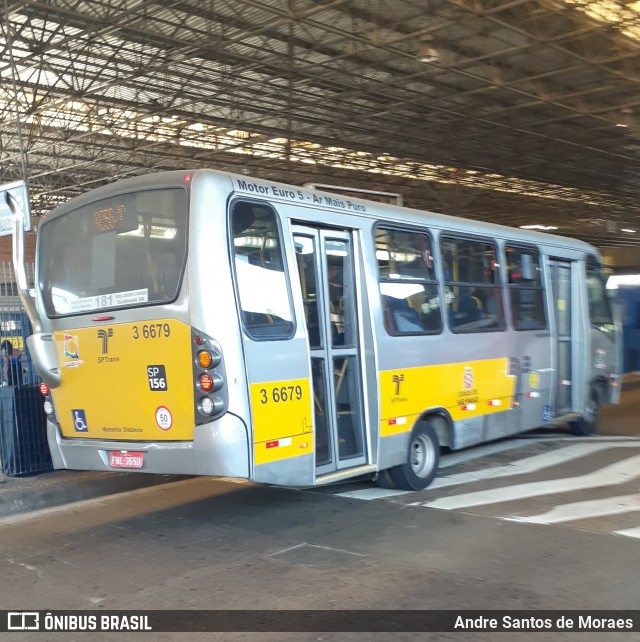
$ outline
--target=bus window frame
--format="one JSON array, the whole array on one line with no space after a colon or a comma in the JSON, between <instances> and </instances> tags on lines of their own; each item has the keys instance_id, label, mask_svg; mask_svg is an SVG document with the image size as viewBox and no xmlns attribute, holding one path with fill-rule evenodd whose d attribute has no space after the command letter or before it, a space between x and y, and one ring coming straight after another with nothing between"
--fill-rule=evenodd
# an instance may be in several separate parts
<instances>
[{"instance_id":1,"label":"bus window frame","mask_svg":"<svg viewBox=\"0 0 640 642\"><path fill-rule=\"evenodd\" d=\"M501 247L497 239L479 234L465 234L459 230L453 230L445 228L441 230L438 240L438 250L440 257L441 278L443 291L443 309L445 313L447 326L450 332L457 335L467 335L506 332L508 328L507 310L505 299L505 289L504 268L502 262L503 257ZM448 280L445 273L445 260L442 244L447 240L477 242L481 242L493 247L495 251L495 258L498 263L496 272L498 276L497 283L493 284L483 284L479 282L472 282ZM501 311L497 327L479 327L461 330L452 325L446 301L447 286L479 287L487 289L491 288L495 291Z\"/></svg>"},{"instance_id":2,"label":"bus window frame","mask_svg":"<svg viewBox=\"0 0 640 642\"><path fill-rule=\"evenodd\" d=\"M584 272L585 284L587 289L586 293L587 297L587 305L589 312L589 321L590 327L603 333L607 333L612 332L616 325L615 320L614 305L606 289L606 283L603 277L604 273L602 263L597 256L591 253L587 253L585 257L584 268ZM596 267L603 295L603 299L606 303L609 320L605 323L596 323L593 318L592 311L592 304L589 292L589 287L588 282L590 265Z\"/></svg>"},{"instance_id":3,"label":"bus window frame","mask_svg":"<svg viewBox=\"0 0 640 642\"><path fill-rule=\"evenodd\" d=\"M82 208L90 206L100 201L138 193L177 189L184 191L186 195L186 223L184 227L184 253L179 274L176 283L175 295L170 299L160 301L133 303L124 305L99 307L76 312L49 314L47 308L51 304L51 289L48 293L43 290L41 282L35 282L35 288L42 300L42 309L47 319L62 319L104 312L116 312L124 310L148 308L156 306L165 306L173 304L180 298L183 288L185 275L188 268L190 248L191 200L192 193L190 186L170 184L163 186L143 187L132 190L120 190L108 195L95 199L90 199L85 195L79 197L80 203L75 207L71 207L41 221L39 225L39 230L52 223ZM36 259L35 274L39 274L41 269L42 255L43 250L38 247ZM63 204L60 208L65 208L67 204ZM43 237L38 233L39 238ZM37 244L40 246L40 239Z\"/></svg>"},{"instance_id":4,"label":"bus window frame","mask_svg":"<svg viewBox=\"0 0 640 642\"><path fill-rule=\"evenodd\" d=\"M504 287L507 293L508 305L510 316L511 327L515 332L538 331L545 331L549 330L549 314L547 298L546 278L543 254L540 247L534 244L505 240L503 248L504 256ZM517 327L516 320L513 309L512 296L512 291L516 291L519 289L537 290L541 293L543 313L544 314L543 325L537 326L530 328ZM539 279L539 285L534 287L515 283L510 283L508 276L508 249L529 251L536 253L538 261Z\"/></svg>"},{"instance_id":5,"label":"bus window frame","mask_svg":"<svg viewBox=\"0 0 640 642\"><path fill-rule=\"evenodd\" d=\"M297 332L298 321L294 302L288 262L289 256L286 250L282 219L280 214L272 202L266 200L247 198L239 195L229 199L227 206L227 235L229 251L229 262L236 301L236 307L239 324L244 334L253 341L259 342L278 341L287 341L293 339ZM258 205L269 210L273 213L280 245L280 254L287 292L287 299L291 316L291 330L286 334L263 336L257 336L250 332L244 320L239 284L236 268L232 212L238 202Z\"/></svg>"},{"instance_id":6,"label":"bus window frame","mask_svg":"<svg viewBox=\"0 0 640 642\"><path fill-rule=\"evenodd\" d=\"M376 221L372 229L373 250L377 279L377 289L382 317L382 324L388 336L395 337L414 336L437 336L442 334L445 327L444 314L442 302L443 300L442 281L439 268L439 256L437 252L437 242L435 236L429 228L414 225L383 221ZM398 331L392 332L385 321L385 308L380 287L381 283L417 283L425 285L435 285L439 302L438 310L440 319L439 328L433 331L426 330L411 332L402 332ZM433 272L434 280L420 279L393 280L381 277L379 263L377 257L377 250L376 233L378 229L420 234L427 237L429 244L429 249L434 262Z\"/></svg>"}]
</instances>

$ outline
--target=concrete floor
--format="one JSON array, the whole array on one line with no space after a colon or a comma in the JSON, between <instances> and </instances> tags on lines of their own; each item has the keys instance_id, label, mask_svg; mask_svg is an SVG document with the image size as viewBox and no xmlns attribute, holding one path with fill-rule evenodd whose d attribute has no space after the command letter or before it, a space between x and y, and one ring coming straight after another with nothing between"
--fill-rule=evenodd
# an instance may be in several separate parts
<instances>
[{"instance_id":1,"label":"concrete floor","mask_svg":"<svg viewBox=\"0 0 640 642\"><path fill-rule=\"evenodd\" d=\"M579 521L546 524L512 521L514 511L522 516L539 514L563 502L638 494L638 479L634 471L611 482L560 493L561 480L594 474L640 457L639 421L640 389L625 393L623 406L604 410L603 437L577 440L562 434L536 433L517 440L517 447L458 462L442 470L438 479L453 481L450 486L411 493L372 496L372 484L365 482L309 491L288 490L200 477L91 500L74 505L0 520L0 603L5 610L67 609L116 610L217 609L364 609L376 612L389 609L527 609L637 609L640 602L638 574L640 539L616 534L618 526L640 526L640 510ZM187 640L503 640L512 634L478 633L335 633L318 631L293 633L129 633L121 639ZM516 486L527 490L518 498L458 508L435 508L434 502ZM120 634L5 633L2 640L109 640L120 639ZM601 640L603 634L528 632L517 640ZM517 475L521 461L555 456L554 465ZM490 470L498 471L486 479L457 483L459 476ZM563 449L585 444L585 454L564 462ZM557 492L527 496L542 483L557 484ZM640 639L640 634L606 633L606 640Z\"/></svg>"}]
</instances>

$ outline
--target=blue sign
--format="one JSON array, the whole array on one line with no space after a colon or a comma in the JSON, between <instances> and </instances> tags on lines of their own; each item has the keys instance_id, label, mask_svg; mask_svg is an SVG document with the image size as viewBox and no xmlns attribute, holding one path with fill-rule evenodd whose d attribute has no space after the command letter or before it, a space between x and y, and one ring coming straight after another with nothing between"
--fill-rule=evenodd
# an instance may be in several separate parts
<instances>
[{"instance_id":1,"label":"blue sign","mask_svg":"<svg viewBox=\"0 0 640 642\"><path fill-rule=\"evenodd\" d=\"M75 432L88 432L88 427L85 413L84 409L73 409L72 412L74 427Z\"/></svg>"}]
</instances>

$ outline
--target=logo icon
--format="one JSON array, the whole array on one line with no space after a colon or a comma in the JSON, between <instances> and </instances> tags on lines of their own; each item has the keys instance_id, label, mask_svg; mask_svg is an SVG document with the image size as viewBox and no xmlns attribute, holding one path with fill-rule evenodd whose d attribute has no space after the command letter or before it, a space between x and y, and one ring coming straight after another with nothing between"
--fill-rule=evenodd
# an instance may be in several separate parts
<instances>
[{"instance_id":1,"label":"logo icon","mask_svg":"<svg viewBox=\"0 0 640 642\"><path fill-rule=\"evenodd\" d=\"M9 611L7 614L7 630L12 631L39 630L39 613L35 612Z\"/></svg>"},{"instance_id":2,"label":"logo icon","mask_svg":"<svg viewBox=\"0 0 640 642\"><path fill-rule=\"evenodd\" d=\"M78 340L77 336L65 334L64 337L64 355L66 358L78 360L79 359L78 344Z\"/></svg>"},{"instance_id":3,"label":"logo icon","mask_svg":"<svg viewBox=\"0 0 640 642\"><path fill-rule=\"evenodd\" d=\"M473 387L474 377L473 368L470 366L465 366L463 376L463 388L466 390L471 390Z\"/></svg>"},{"instance_id":4,"label":"logo icon","mask_svg":"<svg viewBox=\"0 0 640 642\"><path fill-rule=\"evenodd\" d=\"M399 396L400 394L400 385L404 380L404 374L399 374L401 375L393 375L392 378L393 383L395 383L395 396Z\"/></svg>"},{"instance_id":5,"label":"logo icon","mask_svg":"<svg viewBox=\"0 0 640 642\"><path fill-rule=\"evenodd\" d=\"M88 427L85 413L84 409L73 409L72 413L74 428L75 432L88 432Z\"/></svg>"},{"instance_id":6,"label":"logo icon","mask_svg":"<svg viewBox=\"0 0 640 642\"><path fill-rule=\"evenodd\" d=\"M113 336L113 329L109 328L108 330L102 329L98 330L97 335L100 340L101 340L102 344L102 354L108 354L108 339Z\"/></svg>"}]
</instances>

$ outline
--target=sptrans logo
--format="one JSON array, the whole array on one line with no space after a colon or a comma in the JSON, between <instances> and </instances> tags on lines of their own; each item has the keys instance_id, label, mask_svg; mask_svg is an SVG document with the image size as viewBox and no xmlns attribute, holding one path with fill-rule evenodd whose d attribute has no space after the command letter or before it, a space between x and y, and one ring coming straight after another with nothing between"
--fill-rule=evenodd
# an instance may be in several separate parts
<instances>
[{"instance_id":1,"label":"sptrans logo","mask_svg":"<svg viewBox=\"0 0 640 642\"><path fill-rule=\"evenodd\" d=\"M103 329L98 330L97 335L101 342L102 354L104 355L108 353L108 341L113 335L113 328Z\"/></svg>"}]
</instances>

